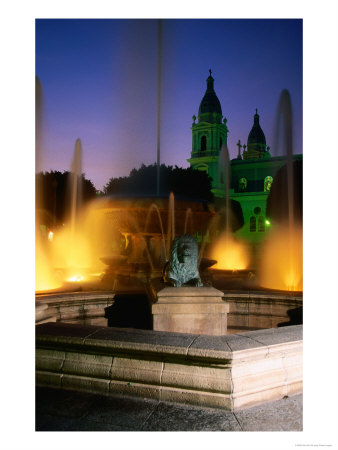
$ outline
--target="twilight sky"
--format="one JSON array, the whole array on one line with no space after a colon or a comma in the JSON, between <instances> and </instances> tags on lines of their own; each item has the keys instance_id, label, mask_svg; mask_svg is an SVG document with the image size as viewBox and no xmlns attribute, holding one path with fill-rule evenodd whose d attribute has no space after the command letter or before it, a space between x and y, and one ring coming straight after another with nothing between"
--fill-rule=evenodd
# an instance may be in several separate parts
<instances>
[{"instance_id":1,"label":"twilight sky","mask_svg":"<svg viewBox=\"0 0 338 450\"><path fill-rule=\"evenodd\" d=\"M132 168L156 162L157 116L157 21L140 19L37 19L36 24L36 75L40 78L43 90L43 151L39 166L42 170L69 170L77 137L82 140L83 154L83 173L101 190L111 177L128 175ZM245 144L253 122L256 107L260 116L260 122L272 155L276 154L273 139L277 106L280 93L285 88L290 91L293 110L294 140L294 153L302 153L302 21L294 19L189 19L163 20L162 37L162 78L161 163L189 167L185 159L190 158L192 114L197 115L200 102L206 89L206 79L211 67L216 93L221 103L223 115L228 119L228 145L231 158L236 156L238 139Z\"/></svg>"}]
</instances>

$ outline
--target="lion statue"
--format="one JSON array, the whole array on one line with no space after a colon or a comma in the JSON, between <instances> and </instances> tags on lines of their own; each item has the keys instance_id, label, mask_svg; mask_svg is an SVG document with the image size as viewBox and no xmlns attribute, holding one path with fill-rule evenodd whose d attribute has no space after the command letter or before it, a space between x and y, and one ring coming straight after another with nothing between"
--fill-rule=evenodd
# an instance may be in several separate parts
<instances>
[{"instance_id":1,"label":"lion statue","mask_svg":"<svg viewBox=\"0 0 338 450\"><path fill-rule=\"evenodd\" d=\"M195 286L203 286L198 270L198 245L196 239L189 235L184 234L175 238L172 245L170 260L166 264L164 268L163 281L171 283L174 287L179 287L185 284L189 284Z\"/></svg>"}]
</instances>

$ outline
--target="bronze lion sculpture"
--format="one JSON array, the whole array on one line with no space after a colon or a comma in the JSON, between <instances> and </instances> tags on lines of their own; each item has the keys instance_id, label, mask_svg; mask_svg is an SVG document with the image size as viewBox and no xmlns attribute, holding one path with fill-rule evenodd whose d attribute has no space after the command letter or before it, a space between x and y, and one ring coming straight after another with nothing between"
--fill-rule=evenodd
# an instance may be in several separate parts
<instances>
[{"instance_id":1,"label":"bronze lion sculpture","mask_svg":"<svg viewBox=\"0 0 338 450\"><path fill-rule=\"evenodd\" d=\"M183 233L183 235L176 237L173 242L171 252L171 256L164 269L163 280L170 283L175 287L179 287L185 284L196 286L203 286L198 270L198 245L196 239L189 235Z\"/></svg>"}]
</instances>

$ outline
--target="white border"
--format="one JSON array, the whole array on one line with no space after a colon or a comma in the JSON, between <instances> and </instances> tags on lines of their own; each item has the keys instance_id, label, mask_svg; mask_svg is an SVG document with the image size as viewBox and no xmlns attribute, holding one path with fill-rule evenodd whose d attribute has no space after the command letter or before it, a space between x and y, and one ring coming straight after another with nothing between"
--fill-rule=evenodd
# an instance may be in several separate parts
<instances>
[{"instance_id":1,"label":"white border","mask_svg":"<svg viewBox=\"0 0 338 450\"><path fill-rule=\"evenodd\" d=\"M3 2L1 9L1 100L3 113L2 120L2 202L1 249L4 272L2 279L3 319L1 329L3 334L1 382L4 394L1 442L6 449L80 449L109 448L119 445L129 448L136 444L138 448L167 448L175 444L182 448L184 444L203 449L216 445L233 450L250 448L269 449L293 449L297 444L313 446L331 444L337 449L336 431L337 367L337 257L337 147L336 143L337 113L337 97L338 13L336 0L324 0L320 2L288 0L279 3L259 0L230 2L173 1L159 8L153 1L134 2L82 1L60 0L56 2L32 1ZM34 113L34 19L57 18L158 18L304 18L304 235L305 379L304 414L304 432L298 433L167 433L164 439L163 433L83 433L34 433L34 329L34 241Z\"/></svg>"}]
</instances>

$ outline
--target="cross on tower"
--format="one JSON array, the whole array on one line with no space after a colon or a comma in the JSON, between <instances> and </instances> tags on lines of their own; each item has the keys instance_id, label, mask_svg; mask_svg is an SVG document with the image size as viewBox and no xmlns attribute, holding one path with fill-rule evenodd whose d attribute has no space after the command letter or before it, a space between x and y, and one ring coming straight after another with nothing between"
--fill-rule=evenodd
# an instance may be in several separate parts
<instances>
[{"instance_id":1,"label":"cross on tower","mask_svg":"<svg viewBox=\"0 0 338 450\"><path fill-rule=\"evenodd\" d=\"M239 139L237 144L236 144L238 147L238 158L242 157L241 156L241 154L240 150L242 147L240 140Z\"/></svg>"},{"instance_id":2,"label":"cross on tower","mask_svg":"<svg viewBox=\"0 0 338 450\"><path fill-rule=\"evenodd\" d=\"M211 77L212 72L210 68L209 71Z\"/></svg>"}]
</instances>

